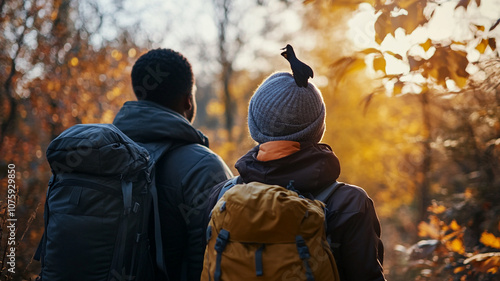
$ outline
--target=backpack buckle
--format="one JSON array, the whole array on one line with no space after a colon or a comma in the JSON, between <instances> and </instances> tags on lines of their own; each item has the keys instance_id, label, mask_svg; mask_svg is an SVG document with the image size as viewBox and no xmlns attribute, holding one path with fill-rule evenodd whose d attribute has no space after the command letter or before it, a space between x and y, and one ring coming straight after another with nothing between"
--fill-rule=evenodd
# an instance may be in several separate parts
<instances>
[{"instance_id":1,"label":"backpack buckle","mask_svg":"<svg viewBox=\"0 0 500 281\"><path fill-rule=\"evenodd\" d=\"M222 252L225 248L229 239L229 231L226 230L222 228L216 240L215 249L217 252L218 253L222 253Z\"/></svg>"}]
</instances>

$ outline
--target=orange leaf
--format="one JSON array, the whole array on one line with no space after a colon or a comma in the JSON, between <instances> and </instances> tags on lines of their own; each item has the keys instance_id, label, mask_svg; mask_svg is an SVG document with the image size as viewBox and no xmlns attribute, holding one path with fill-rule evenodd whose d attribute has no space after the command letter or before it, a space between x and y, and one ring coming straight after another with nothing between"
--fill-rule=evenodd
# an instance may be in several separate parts
<instances>
[{"instance_id":1,"label":"orange leaf","mask_svg":"<svg viewBox=\"0 0 500 281\"><path fill-rule=\"evenodd\" d=\"M500 238L495 236L496 235L487 232L483 232L480 238L480 242L482 243L486 246L498 249L500 249Z\"/></svg>"}]
</instances>

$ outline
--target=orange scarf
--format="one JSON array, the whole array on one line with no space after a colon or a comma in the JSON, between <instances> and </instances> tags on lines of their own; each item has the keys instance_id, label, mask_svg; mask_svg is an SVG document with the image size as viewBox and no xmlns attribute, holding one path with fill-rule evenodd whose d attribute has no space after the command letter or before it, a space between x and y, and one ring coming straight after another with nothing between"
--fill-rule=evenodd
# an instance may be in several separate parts
<instances>
[{"instance_id":1,"label":"orange scarf","mask_svg":"<svg viewBox=\"0 0 500 281\"><path fill-rule=\"evenodd\" d=\"M261 144L257 156L257 160L265 162L282 158L290 155L296 152L300 151L300 143L293 141L282 140L278 141L272 141Z\"/></svg>"}]
</instances>

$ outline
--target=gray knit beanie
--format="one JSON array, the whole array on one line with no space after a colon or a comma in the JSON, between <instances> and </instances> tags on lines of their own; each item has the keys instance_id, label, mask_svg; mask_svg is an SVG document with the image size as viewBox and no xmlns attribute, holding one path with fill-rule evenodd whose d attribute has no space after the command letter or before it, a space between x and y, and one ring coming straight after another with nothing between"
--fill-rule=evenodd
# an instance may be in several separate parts
<instances>
[{"instance_id":1,"label":"gray knit beanie","mask_svg":"<svg viewBox=\"0 0 500 281\"><path fill-rule=\"evenodd\" d=\"M325 131L325 118L326 112L324 102L320 92L313 83L309 83L307 88L299 87L290 73L284 72L279 72L271 75L260 85L250 100L248 115L248 124L251 137L260 144L270 141L283 140L288 140L302 142L313 142L318 143L321 139Z\"/></svg>"}]
</instances>

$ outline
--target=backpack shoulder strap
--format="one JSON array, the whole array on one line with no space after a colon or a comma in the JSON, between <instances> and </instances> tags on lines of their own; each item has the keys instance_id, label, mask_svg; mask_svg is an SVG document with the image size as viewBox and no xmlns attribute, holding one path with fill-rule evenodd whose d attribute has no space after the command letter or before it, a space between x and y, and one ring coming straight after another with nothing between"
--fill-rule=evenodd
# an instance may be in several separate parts
<instances>
[{"instance_id":1,"label":"backpack shoulder strap","mask_svg":"<svg viewBox=\"0 0 500 281\"><path fill-rule=\"evenodd\" d=\"M153 159L155 164L156 164L161 157L168 151L173 149L176 145L172 143L168 143L163 142L165 143L149 143L147 144L139 143L139 145L147 149L149 153L151 159Z\"/></svg>"},{"instance_id":2,"label":"backpack shoulder strap","mask_svg":"<svg viewBox=\"0 0 500 281\"><path fill-rule=\"evenodd\" d=\"M153 161L153 165L149 168L151 184L150 191L152 199L152 207L154 223L154 235L156 259L156 263L164 278L167 280L169 279L165 263L165 259L163 255L163 245L160 222L158 196L155 177L155 170L154 168L161 157L166 154L166 152L173 149L175 145L171 143L150 143L146 144L139 144L148 150L150 157Z\"/></svg>"},{"instance_id":3,"label":"backpack shoulder strap","mask_svg":"<svg viewBox=\"0 0 500 281\"><path fill-rule=\"evenodd\" d=\"M217 201L220 200L220 199L224 194L226 192L231 188L237 184L238 184L239 178L241 177L237 176L236 176L226 182L220 191L218 196Z\"/></svg>"},{"instance_id":4,"label":"backpack shoulder strap","mask_svg":"<svg viewBox=\"0 0 500 281\"><path fill-rule=\"evenodd\" d=\"M315 195L314 196L315 199L321 201L326 204L327 200L328 201L335 191L337 191L339 187L340 187L346 184L336 181L334 183L325 188L317 194Z\"/></svg>"}]
</instances>

